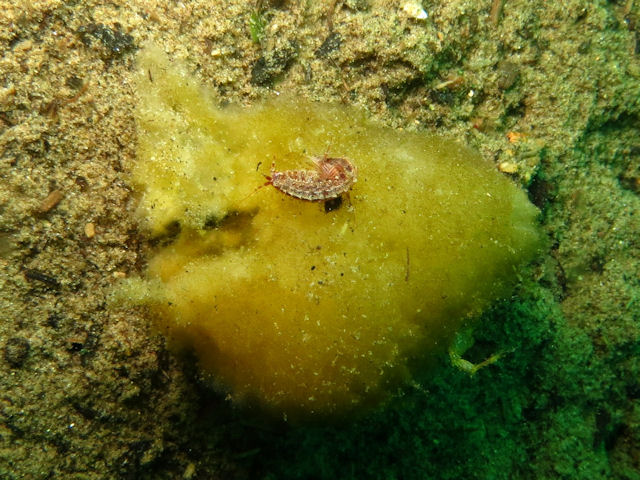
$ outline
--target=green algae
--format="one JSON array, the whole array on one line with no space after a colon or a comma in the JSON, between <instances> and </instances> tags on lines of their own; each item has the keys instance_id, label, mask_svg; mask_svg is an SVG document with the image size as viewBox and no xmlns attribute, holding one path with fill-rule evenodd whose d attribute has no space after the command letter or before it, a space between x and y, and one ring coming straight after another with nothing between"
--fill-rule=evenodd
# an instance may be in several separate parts
<instances>
[{"instance_id":1,"label":"green algae","mask_svg":"<svg viewBox=\"0 0 640 480\"><path fill-rule=\"evenodd\" d=\"M151 234L162 234L170 224L182 227L177 239L150 258L146 280L129 283L129 294L135 301L148 303L162 329L196 349L202 366L238 402L254 401L284 415L340 412L382 402L398 387L411 381L410 367L446 345L456 330L495 300L508 294L517 279L518 268L531 259L541 246L536 209L519 189L475 152L447 139L385 128L371 123L359 111L343 106L316 104L300 99L276 99L244 109L233 107L220 108L179 66L171 66L161 53L152 48L141 52L138 79L140 140L133 180L141 193L138 215ZM348 157L358 168L359 178L343 207L328 212L319 204L290 197L272 187L259 189L269 164L276 161L279 169L304 168L308 156L319 155L329 147L333 155Z\"/></svg>"}]
</instances>

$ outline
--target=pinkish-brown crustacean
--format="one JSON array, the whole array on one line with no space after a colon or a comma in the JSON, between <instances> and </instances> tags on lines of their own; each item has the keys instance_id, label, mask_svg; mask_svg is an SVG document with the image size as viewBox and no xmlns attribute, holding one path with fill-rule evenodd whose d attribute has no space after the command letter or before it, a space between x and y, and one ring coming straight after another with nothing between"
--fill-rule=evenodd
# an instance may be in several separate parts
<instances>
[{"instance_id":1,"label":"pinkish-brown crustacean","mask_svg":"<svg viewBox=\"0 0 640 480\"><path fill-rule=\"evenodd\" d=\"M265 185L271 185L282 192L296 198L309 201L324 201L336 198L349 191L357 179L357 168L347 158L337 157L328 157L326 153L322 158L318 156L311 158L316 166L316 170L294 170L276 171L274 162L271 168L271 175L266 177L268 181Z\"/></svg>"}]
</instances>

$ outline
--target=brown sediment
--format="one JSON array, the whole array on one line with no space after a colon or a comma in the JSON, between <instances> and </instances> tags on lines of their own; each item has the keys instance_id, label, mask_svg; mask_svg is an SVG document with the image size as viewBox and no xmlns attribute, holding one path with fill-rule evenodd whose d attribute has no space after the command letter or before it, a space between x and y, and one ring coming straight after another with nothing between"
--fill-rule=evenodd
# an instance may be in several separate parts
<instances>
[{"instance_id":1,"label":"brown sediment","mask_svg":"<svg viewBox=\"0 0 640 480\"><path fill-rule=\"evenodd\" d=\"M148 246L131 215L135 203L127 177L135 156L136 134L133 116L136 100L131 84L136 49L151 40L174 57L184 59L200 79L218 92L220 103L249 103L276 90L324 101L355 103L391 127L441 132L467 141L522 185L533 185L536 203L547 212L545 227L553 240L554 255L541 275L544 285L554 294L575 334L586 334L594 353L590 359L609 358L605 373L612 379L605 392L585 379L583 397L605 410L606 391L620 393L619 403L609 423L603 413L583 412L585 419L598 418L599 435L589 437L591 448L581 459L605 454L612 473L634 471L638 443L637 374L628 356L638 335L638 285L631 273L640 271L638 240L638 131L632 126L639 116L638 2L545 2L509 1L496 29L485 26L490 3L471 0L425 2L428 20L409 20L399 14L398 1L337 1L329 23L324 2L265 2L265 37L261 45L252 44L246 20L255 7L255 1L128 2L123 9L116 2L0 1L0 242L0 347L7 353L0 364L1 418L0 477L177 478L197 471L197 477L251 478L252 463L238 461L237 453L255 450L256 435L246 435L247 421L202 387L186 360L167 355L160 337L151 336L143 309L107 309L107 294L120 277L142 271ZM558 389L551 389L555 411L522 395L508 405L525 412L530 431L562 414ZM424 446L418 427L423 421L406 418L386 423L405 430L380 433L380 438L406 438ZM265 87L251 84L251 71L263 55L268 61ZM314 55L325 40L328 27L341 38L324 57ZM553 458L555 454L546 442L532 442L535 458ZM60 190L65 200L45 205L46 215L34 215L49 193ZM504 135L509 131L527 132L527 137L512 145ZM466 386L485 399L488 389L479 382ZM492 419L507 417L507 404L501 397L494 402L502 408ZM90 222L98 233L89 242L84 227ZM363 451L353 464L365 464L371 458ZM570 432L590 432L587 421ZM477 453L491 442L477 442ZM308 451L298 444L300 459ZM508 60L508 73L499 73ZM275 442L264 441L268 452Z\"/></svg>"}]
</instances>

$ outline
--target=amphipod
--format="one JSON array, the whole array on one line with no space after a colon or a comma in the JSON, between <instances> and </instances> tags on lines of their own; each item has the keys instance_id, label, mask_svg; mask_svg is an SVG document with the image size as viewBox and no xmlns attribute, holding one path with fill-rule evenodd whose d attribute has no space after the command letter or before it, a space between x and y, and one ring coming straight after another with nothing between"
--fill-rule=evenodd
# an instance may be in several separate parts
<instances>
[{"instance_id":1,"label":"amphipod","mask_svg":"<svg viewBox=\"0 0 640 480\"><path fill-rule=\"evenodd\" d=\"M274 162L271 169L271 176L266 177L268 181L265 185L272 185L282 192L293 197L309 201L325 201L334 199L349 191L357 179L357 168L348 159L339 157L329 157L325 154L321 157L313 157L312 159L316 166L316 170L298 170L276 171Z\"/></svg>"}]
</instances>

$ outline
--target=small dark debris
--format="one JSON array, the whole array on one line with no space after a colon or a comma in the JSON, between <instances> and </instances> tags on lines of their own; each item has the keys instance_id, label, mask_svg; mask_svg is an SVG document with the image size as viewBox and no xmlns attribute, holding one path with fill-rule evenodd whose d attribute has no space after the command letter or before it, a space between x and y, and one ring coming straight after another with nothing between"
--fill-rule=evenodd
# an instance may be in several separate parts
<instances>
[{"instance_id":1,"label":"small dark debris","mask_svg":"<svg viewBox=\"0 0 640 480\"><path fill-rule=\"evenodd\" d=\"M640 176L630 175L625 173L618 176L618 180L623 188L632 192L636 194L640 194Z\"/></svg>"},{"instance_id":2,"label":"small dark debris","mask_svg":"<svg viewBox=\"0 0 640 480\"><path fill-rule=\"evenodd\" d=\"M203 229L208 230L219 228L221 224L223 219L219 217L212 215L208 215L205 219L203 226Z\"/></svg>"},{"instance_id":3,"label":"small dark debris","mask_svg":"<svg viewBox=\"0 0 640 480\"><path fill-rule=\"evenodd\" d=\"M260 57L255 63L252 68L251 75L251 83L255 85L263 86L267 86L271 84L274 76L275 76L272 71L267 64L267 61L264 57Z\"/></svg>"},{"instance_id":4,"label":"small dark debris","mask_svg":"<svg viewBox=\"0 0 640 480\"><path fill-rule=\"evenodd\" d=\"M122 32L117 24L115 30L103 24L89 24L79 28L77 32L84 44L88 46L91 45L91 37L98 40L110 51L113 56L121 56L136 49L133 36Z\"/></svg>"},{"instance_id":5,"label":"small dark debris","mask_svg":"<svg viewBox=\"0 0 640 480\"><path fill-rule=\"evenodd\" d=\"M328 213L332 211L336 210L340 208L343 202L342 198L343 197L339 196L325 201L324 204L324 209L325 213Z\"/></svg>"},{"instance_id":6,"label":"small dark debris","mask_svg":"<svg viewBox=\"0 0 640 480\"><path fill-rule=\"evenodd\" d=\"M11 49L12 49L17 45L23 41L24 41L24 38L16 34L7 42L8 47Z\"/></svg>"},{"instance_id":7,"label":"small dark debris","mask_svg":"<svg viewBox=\"0 0 640 480\"><path fill-rule=\"evenodd\" d=\"M235 230L240 231L246 228L250 225L251 220L255 214L256 210L251 211L231 211L222 217L210 216L206 218L203 228L208 230L215 229Z\"/></svg>"},{"instance_id":8,"label":"small dark debris","mask_svg":"<svg viewBox=\"0 0 640 480\"><path fill-rule=\"evenodd\" d=\"M543 210L547 205L550 202L555 198L556 194L555 190L552 184L540 175L536 175L529 186L528 193L529 200L540 209Z\"/></svg>"},{"instance_id":9,"label":"small dark debris","mask_svg":"<svg viewBox=\"0 0 640 480\"><path fill-rule=\"evenodd\" d=\"M577 49L577 52L582 55L588 54L589 53L591 49L592 43L590 39L589 39L580 43L580 44Z\"/></svg>"},{"instance_id":10,"label":"small dark debris","mask_svg":"<svg viewBox=\"0 0 640 480\"><path fill-rule=\"evenodd\" d=\"M632 381L632 383L626 386L625 390L628 397L631 399L635 400L640 399L640 383L636 382L637 381Z\"/></svg>"},{"instance_id":11,"label":"small dark debris","mask_svg":"<svg viewBox=\"0 0 640 480\"><path fill-rule=\"evenodd\" d=\"M167 225L162 233L157 236L153 237L150 241L151 246L158 247L163 247L168 245L172 243L177 238L181 231L181 224L177 221L173 221Z\"/></svg>"},{"instance_id":12,"label":"small dark debris","mask_svg":"<svg viewBox=\"0 0 640 480\"><path fill-rule=\"evenodd\" d=\"M80 77L73 75L66 79L65 84L67 86L70 88L77 90L81 88L82 88L84 82L83 81Z\"/></svg>"},{"instance_id":13,"label":"small dark debris","mask_svg":"<svg viewBox=\"0 0 640 480\"><path fill-rule=\"evenodd\" d=\"M486 100L487 96L487 92L482 89L478 88L473 88L474 94L471 98L471 103L474 105L480 105ZM517 107L513 110L518 113L522 112L521 104L517 104Z\"/></svg>"},{"instance_id":14,"label":"small dark debris","mask_svg":"<svg viewBox=\"0 0 640 480\"><path fill-rule=\"evenodd\" d=\"M599 448L603 446L606 451L611 451L619 438L623 433L625 428L623 424L614 420L609 411L602 409L596 410L595 425L596 428L593 439L593 448Z\"/></svg>"},{"instance_id":15,"label":"small dark debris","mask_svg":"<svg viewBox=\"0 0 640 480\"><path fill-rule=\"evenodd\" d=\"M499 67L497 73L497 85L499 89L503 91L508 90L515 84L518 79L520 75L520 71L518 65L510 61L504 61Z\"/></svg>"},{"instance_id":16,"label":"small dark debris","mask_svg":"<svg viewBox=\"0 0 640 480\"><path fill-rule=\"evenodd\" d=\"M58 455L63 455L67 453L71 448L71 442L62 433L56 432L50 439L51 444L54 446Z\"/></svg>"},{"instance_id":17,"label":"small dark debris","mask_svg":"<svg viewBox=\"0 0 640 480\"><path fill-rule=\"evenodd\" d=\"M331 32L317 50L315 50L314 55L318 58L326 58L330 54L335 51L339 49L342 43L342 36L336 32Z\"/></svg>"},{"instance_id":18,"label":"small dark debris","mask_svg":"<svg viewBox=\"0 0 640 480\"><path fill-rule=\"evenodd\" d=\"M356 11L365 11L369 9L370 5L369 0L345 0L344 5L351 10Z\"/></svg>"},{"instance_id":19,"label":"small dark debris","mask_svg":"<svg viewBox=\"0 0 640 480\"><path fill-rule=\"evenodd\" d=\"M99 326L94 323L90 328L84 340L80 338L71 343L71 351L79 353L82 357L82 362L84 366L95 354L99 347L101 330Z\"/></svg>"},{"instance_id":20,"label":"small dark debris","mask_svg":"<svg viewBox=\"0 0 640 480\"><path fill-rule=\"evenodd\" d=\"M253 449L235 454L231 457L235 460L239 460L247 458L252 457L258 454L262 451L262 448L258 447Z\"/></svg>"},{"instance_id":21,"label":"small dark debris","mask_svg":"<svg viewBox=\"0 0 640 480\"><path fill-rule=\"evenodd\" d=\"M577 12L577 15L574 21L576 23L582 22L583 20L587 18L589 11L585 6L581 11Z\"/></svg>"},{"instance_id":22,"label":"small dark debris","mask_svg":"<svg viewBox=\"0 0 640 480\"><path fill-rule=\"evenodd\" d=\"M46 324L46 325L52 328L56 329L58 328L60 324L61 318L57 313L52 313L47 317Z\"/></svg>"},{"instance_id":23,"label":"small dark debris","mask_svg":"<svg viewBox=\"0 0 640 480\"><path fill-rule=\"evenodd\" d=\"M83 192L87 190L89 186L89 184L87 180L84 176L76 176L75 181L75 183L80 189Z\"/></svg>"},{"instance_id":24,"label":"small dark debris","mask_svg":"<svg viewBox=\"0 0 640 480\"><path fill-rule=\"evenodd\" d=\"M38 270L34 269L24 269L24 275L27 280L40 282L48 286L56 289L60 287L60 284L57 279Z\"/></svg>"},{"instance_id":25,"label":"small dark debris","mask_svg":"<svg viewBox=\"0 0 640 480\"><path fill-rule=\"evenodd\" d=\"M400 83L394 85L390 85L383 83L381 87L384 95L387 106L391 108L397 107L403 103L407 97L410 94L423 85L423 79L419 76L414 78L410 78Z\"/></svg>"},{"instance_id":26,"label":"small dark debris","mask_svg":"<svg viewBox=\"0 0 640 480\"><path fill-rule=\"evenodd\" d=\"M258 3L261 3L261 8L266 9L272 8L277 9L285 8L287 6L288 0L262 0L262 1Z\"/></svg>"},{"instance_id":27,"label":"small dark debris","mask_svg":"<svg viewBox=\"0 0 640 480\"><path fill-rule=\"evenodd\" d=\"M121 474L132 471L139 471L143 458L147 452L152 446L152 442L149 440L139 440L130 443L117 461L116 464L121 466ZM138 479L138 475L134 476ZM134 477L125 477L128 478L134 478Z\"/></svg>"},{"instance_id":28,"label":"small dark debris","mask_svg":"<svg viewBox=\"0 0 640 480\"><path fill-rule=\"evenodd\" d=\"M294 44L288 48L283 48L268 52L258 59L253 66L251 73L251 83L258 86L271 86L281 75L285 73L292 64L297 55Z\"/></svg>"},{"instance_id":29,"label":"small dark debris","mask_svg":"<svg viewBox=\"0 0 640 480\"><path fill-rule=\"evenodd\" d=\"M4 359L12 368L20 368L24 363L30 351L30 344L28 340L22 337L12 337L6 342L4 350Z\"/></svg>"},{"instance_id":30,"label":"small dark debris","mask_svg":"<svg viewBox=\"0 0 640 480\"><path fill-rule=\"evenodd\" d=\"M559 243L555 241L551 248L551 255L555 261L556 268L555 269L555 274L557 285L560 289L560 293L558 295L558 299L561 300L565 298L566 296L568 285L568 281L566 273L564 268L559 258L558 251Z\"/></svg>"},{"instance_id":31,"label":"small dark debris","mask_svg":"<svg viewBox=\"0 0 640 480\"><path fill-rule=\"evenodd\" d=\"M304 65L303 63L304 75L304 82L306 83L310 83L313 79L313 73L312 69L310 65L305 63Z\"/></svg>"},{"instance_id":32,"label":"small dark debris","mask_svg":"<svg viewBox=\"0 0 640 480\"><path fill-rule=\"evenodd\" d=\"M590 260L590 267L592 271L598 274L602 274L607 263L607 259L604 255L597 253L592 256Z\"/></svg>"},{"instance_id":33,"label":"small dark debris","mask_svg":"<svg viewBox=\"0 0 640 480\"><path fill-rule=\"evenodd\" d=\"M0 112L0 121L11 127L17 124L17 120L16 122L12 117L14 116L15 112L16 111L11 111L9 112ZM13 166L16 163L14 162L10 164Z\"/></svg>"},{"instance_id":34,"label":"small dark debris","mask_svg":"<svg viewBox=\"0 0 640 480\"><path fill-rule=\"evenodd\" d=\"M72 407L85 418L89 420L92 420L99 417L99 413L91 403L93 403L88 399L79 399L73 398L68 400Z\"/></svg>"},{"instance_id":35,"label":"small dark debris","mask_svg":"<svg viewBox=\"0 0 640 480\"><path fill-rule=\"evenodd\" d=\"M40 107L37 111L42 115L47 116L51 118L57 118L58 112L63 102L59 99L54 99L53 101L47 102Z\"/></svg>"},{"instance_id":36,"label":"small dark debris","mask_svg":"<svg viewBox=\"0 0 640 480\"><path fill-rule=\"evenodd\" d=\"M448 106L453 106L456 102L457 97L455 93L447 89L441 89L437 90L435 89L429 91L429 96L431 100L441 105Z\"/></svg>"},{"instance_id":37,"label":"small dark debris","mask_svg":"<svg viewBox=\"0 0 640 480\"><path fill-rule=\"evenodd\" d=\"M504 112L504 117L513 117L520 118L524 117L526 110L526 104L522 101L521 101L508 105ZM485 95L476 95L474 98L482 101ZM478 105L478 102L474 101L474 105Z\"/></svg>"},{"instance_id":38,"label":"small dark debris","mask_svg":"<svg viewBox=\"0 0 640 480\"><path fill-rule=\"evenodd\" d=\"M315 270L316 266L314 265L310 267L312 268L311 269L312 271Z\"/></svg>"}]
</instances>

